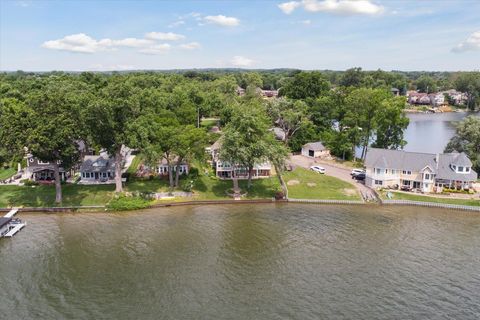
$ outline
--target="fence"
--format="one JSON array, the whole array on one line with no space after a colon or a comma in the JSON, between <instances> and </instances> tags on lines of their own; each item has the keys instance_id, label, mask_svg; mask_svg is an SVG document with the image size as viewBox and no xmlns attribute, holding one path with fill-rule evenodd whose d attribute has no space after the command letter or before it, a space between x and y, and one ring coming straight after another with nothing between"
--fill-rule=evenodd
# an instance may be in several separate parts
<instances>
[{"instance_id":1,"label":"fence","mask_svg":"<svg viewBox=\"0 0 480 320\"><path fill-rule=\"evenodd\" d=\"M409 205L418 206L431 207L442 208L473 211L479 211L480 213L480 206L477 207L475 206L460 205L454 204L441 203L431 202L416 201L408 200L382 200L382 204L393 205Z\"/></svg>"}]
</instances>

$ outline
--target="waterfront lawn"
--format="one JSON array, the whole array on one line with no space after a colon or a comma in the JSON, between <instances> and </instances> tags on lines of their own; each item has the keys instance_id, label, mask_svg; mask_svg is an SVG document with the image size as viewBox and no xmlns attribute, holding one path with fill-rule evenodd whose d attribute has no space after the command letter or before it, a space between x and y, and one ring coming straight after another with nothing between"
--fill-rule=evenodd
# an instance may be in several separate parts
<instances>
[{"instance_id":1,"label":"waterfront lawn","mask_svg":"<svg viewBox=\"0 0 480 320\"><path fill-rule=\"evenodd\" d=\"M297 168L294 170L284 174L284 179L289 191L289 198L298 199L317 199L340 200L361 200L361 199L355 186L349 183L333 177L321 174L302 168Z\"/></svg>"},{"instance_id":2,"label":"waterfront lawn","mask_svg":"<svg viewBox=\"0 0 480 320\"><path fill-rule=\"evenodd\" d=\"M169 189L169 183L168 179L164 178L160 179L159 177L155 177L152 179L147 179L131 178L125 185L124 191L131 192L167 192Z\"/></svg>"},{"instance_id":3,"label":"waterfront lawn","mask_svg":"<svg viewBox=\"0 0 480 320\"><path fill-rule=\"evenodd\" d=\"M18 206L35 207L40 207L55 206L55 187L50 185L36 186L32 187L22 186L12 186L0 186L0 207ZM104 205L111 199L114 193L114 185L98 185L90 186L69 184L71 185L62 185L63 199L62 206L77 206Z\"/></svg>"},{"instance_id":4,"label":"waterfront lawn","mask_svg":"<svg viewBox=\"0 0 480 320\"><path fill-rule=\"evenodd\" d=\"M453 204L471 206L480 206L480 200L472 199L466 199L444 198L434 197L415 194L406 193L390 191L393 195L393 199L389 199L385 196L388 191L382 191L380 194L383 200L407 200L416 201L429 202L440 203Z\"/></svg>"},{"instance_id":5,"label":"waterfront lawn","mask_svg":"<svg viewBox=\"0 0 480 320\"><path fill-rule=\"evenodd\" d=\"M11 168L0 168L0 180L3 180L8 179L14 175L15 175L16 171L15 169Z\"/></svg>"}]
</instances>

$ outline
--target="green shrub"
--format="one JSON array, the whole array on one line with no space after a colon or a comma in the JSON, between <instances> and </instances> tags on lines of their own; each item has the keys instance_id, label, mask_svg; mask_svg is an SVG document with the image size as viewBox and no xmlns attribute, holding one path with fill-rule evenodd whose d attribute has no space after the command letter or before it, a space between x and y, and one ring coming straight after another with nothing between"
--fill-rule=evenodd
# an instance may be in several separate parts
<instances>
[{"instance_id":1,"label":"green shrub","mask_svg":"<svg viewBox=\"0 0 480 320\"><path fill-rule=\"evenodd\" d=\"M28 179L24 179L19 181L24 184L26 186L35 186L39 185L39 183L35 181Z\"/></svg>"},{"instance_id":2,"label":"green shrub","mask_svg":"<svg viewBox=\"0 0 480 320\"><path fill-rule=\"evenodd\" d=\"M120 197L112 199L107 205L107 209L115 211L137 210L142 209L148 208L151 204L151 201L140 197L134 196L135 197L120 196Z\"/></svg>"}]
</instances>

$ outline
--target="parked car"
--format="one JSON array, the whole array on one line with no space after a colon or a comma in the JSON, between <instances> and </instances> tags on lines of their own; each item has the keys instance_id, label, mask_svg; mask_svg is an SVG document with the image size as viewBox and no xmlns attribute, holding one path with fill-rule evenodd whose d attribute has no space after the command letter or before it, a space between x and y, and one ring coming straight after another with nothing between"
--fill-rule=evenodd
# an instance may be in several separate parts
<instances>
[{"instance_id":1,"label":"parked car","mask_svg":"<svg viewBox=\"0 0 480 320\"><path fill-rule=\"evenodd\" d=\"M362 173L365 174L365 170L361 169L353 169L350 174L353 176L355 175L362 174Z\"/></svg>"},{"instance_id":2,"label":"parked car","mask_svg":"<svg viewBox=\"0 0 480 320\"><path fill-rule=\"evenodd\" d=\"M311 170L321 174L325 174L326 170L325 168L318 166L311 166L310 169Z\"/></svg>"},{"instance_id":3,"label":"parked car","mask_svg":"<svg viewBox=\"0 0 480 320\"><path fill-rule=\"evenodd\" d=\"M400 189L400 190L405 191L411 191L412 189L410 186L406 185L402 185Z\"/></svg>"},{"instance_id":4,"label":"parked car","mask_svg":"<svg viewBox=\"0 0 480 320\"><path fill-rule=\"evenodd\" d=\"M355 175L354 176L353 174L352 179L358 180L362 180L361 181L365 180L366 176L366 174L364 173L360 173Z\"/></svg>"}]
</instances>

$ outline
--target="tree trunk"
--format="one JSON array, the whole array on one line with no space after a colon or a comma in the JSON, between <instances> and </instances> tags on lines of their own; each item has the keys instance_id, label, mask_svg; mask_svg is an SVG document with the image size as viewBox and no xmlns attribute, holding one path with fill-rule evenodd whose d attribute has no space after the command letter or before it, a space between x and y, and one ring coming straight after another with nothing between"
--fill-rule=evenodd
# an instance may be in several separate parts
<instances>
[{"instance_id":1,"label":"tree trunk","mask_svg":"<svg viewBox=\"0 0 480 320\"><path fill-rule=\"evenodd\" d=\"M167 162L168 166L169 182L170 187L172 190L175 186L174 187L173 171L173 167L170 163L170 161Z\"/></svg>"},{"instance_id":2,"label":"tree trunk","mask_svg":"<svg viewBox=\"0 0 480 320\"><path fill-rule=\"evenodd\" d=\"M249 172L248 173L248 178L247 189L250 189L252 185L252 174L253 168L254 167L250 166L248 168Z\"/></svg>"},{"instance_id":3,"label":"tree trunk","mask_svg":"<svg viewBox=\"0 0 480 320\"><path fill-rule=\"evenodd\" d=\"M366 139L363 146L362 152L361 159L364 160L366 156L366 150L368 146L370 134L371 129L370 126L367 128L367 132Z\"/></svg>"},{"instance_id":4,"label":"tree trunk","mask_svg":"<svg viewBox=\"0 0 480 320\"><path fill-rule=\"evenodd\" d=\"M55 202L56 204L60 204L62 201L62 194L61 181L60 176L59 167L58 163L55 162L54 169L55 188L56 195L55 198Z\"/></svg>"},{"instance_id":5,"label":"tree trunk","mask_svg":"<svg viewBox=\"0 0 480 320\"><path fill-rule=\"evenodd\" d=\"M282 173L278 165L276 164L274 164L274 167L277 174L277 176L281 185L284 195L285 198L288 199L288 189L283 179Z\"/></svg>"},{"instance_id":6,"label":"tree trunk","mask_svg":"<svg viewBox=\"0 0 480 320\"><path fill-rule=\"evenodd\" d=\"M180 170L181 164L181 160L179 159L176 166L176 170L175 183L175 187L178 187L179 185Z\"/></svg>"},{"instance_id":7,"label":"tree trunk","mask_svg":"<svg viewBox=\"0 0 480 320\"><path fill-rule=\"evenodd\" d=\"M115 155L115 186L116 184L115 192L119 193L123 192L122 179L122 163L123 157L121 153L121 147L119 147L116 152Z\"/></svg>"}]
</instances>

